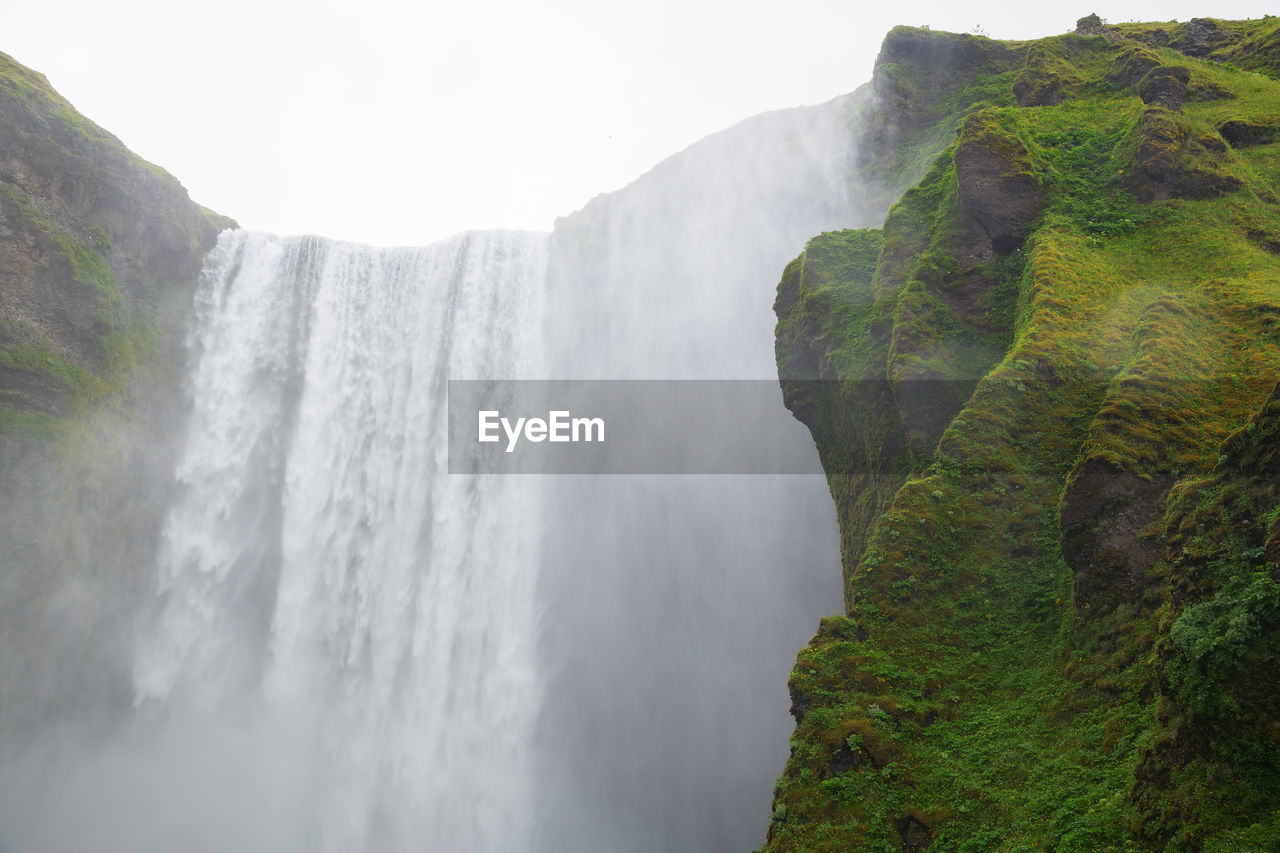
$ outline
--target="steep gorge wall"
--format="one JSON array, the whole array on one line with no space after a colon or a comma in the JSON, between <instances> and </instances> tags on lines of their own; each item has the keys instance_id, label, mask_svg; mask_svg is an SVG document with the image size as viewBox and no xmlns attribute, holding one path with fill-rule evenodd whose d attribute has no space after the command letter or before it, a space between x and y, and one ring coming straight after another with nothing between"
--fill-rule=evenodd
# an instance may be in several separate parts
<instances>
[{"instance_id":1,"label":"steep gorge wall","mask_svg":"<svg viewBox=\"0 0 1280 853\"><path fill-rule=\"evenodd\" d=\"M194 204L174 177L130 153L118 140L77 113L41 76L0 54L0 386L0 616L0 725L46 724L78 705L68 698L113 691L122 665L123 629L110 614L124 612L145 583L172 461L173 424L181 412L184 331L202 258L221 229L235 224Z\"/></svg>"},{"instance_id":2,"label":"steep gorge wall","mask_svg":"<svg viewBox=\"0 0 1280 853\"><path fill-rule=\"evenodd\" d=\"M789 408L811 428L828 476L842 533L847 616L825 620L789 680L797 726L788 767L777 783L767 850L1263 849L1280 838L1276 585L1273 389L1280 374L1279 147L1280 94L1271 53L1280 20L1107 27L1092 15L1071 35L1021 44L899 28L887 38L874 75L881 111L868 125L863 169L884 181L916 179L878 230L823 233L784 271L776 305L779 373ZM1230 34L1213 51L1185 47L1203 32Z\"/></svg>"}]
</instances>

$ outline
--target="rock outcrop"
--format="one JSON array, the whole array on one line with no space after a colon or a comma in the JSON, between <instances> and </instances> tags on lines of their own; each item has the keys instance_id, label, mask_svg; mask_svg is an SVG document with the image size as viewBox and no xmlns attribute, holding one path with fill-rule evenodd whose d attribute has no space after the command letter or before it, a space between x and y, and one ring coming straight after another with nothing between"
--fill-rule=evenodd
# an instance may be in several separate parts
<instances>
[{"instance_id":1,"label":"rock outcrop","mask_svg":"<svg viewBox=\"0 0 1280 853\"><path fill-rule=\"evenodd\" d=\"M777 788L766 850L1270 849L1280 844L1280 495L1276 433L1280 369L1280 278L1272 245L1280 231L1274 125L1280 92L1268 47L1280 22L1194 21L1185 25L1111 25L1091 15L1070 35L1018 45L900 27L887 39L876 74L882 101L865 134L862 167L876 180L901 179L904 192L879 231L822 234L785 270L776 305L778 366L787 404L811 430L826 468L842 532L847 614L824 620L788 682L797 725L790 759Z\"/></svg>"}]
</instances>

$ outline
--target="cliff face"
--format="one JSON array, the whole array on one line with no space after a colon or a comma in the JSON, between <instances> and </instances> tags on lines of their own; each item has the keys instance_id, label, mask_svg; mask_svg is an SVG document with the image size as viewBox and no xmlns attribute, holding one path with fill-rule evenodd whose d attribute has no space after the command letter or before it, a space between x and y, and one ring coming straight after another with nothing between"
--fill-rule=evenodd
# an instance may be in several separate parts
<instances>
[{"instance_id":1,"label":"cliff face","mask_svg":"<svg viewBox=\"0 0 1280 853\"><path fill-rule=\"evenodd\" d=\"M1069 35L1021 44L899 28L886 41L873 79L880 105L864 131L861 169L890 194L906 189L879 230L820 234L784 272L776 304L778 365L787 405L811 430L826 468L842 533L847 615L825 620L789 680L797 726L790 759L777 787L766 850L1270 849L1280 843L1280 505L1275 464L1280 332L1280 84L1275 79L1280 20L1109 27L1092 15Z\"/></svg>"},{"instance_id":2,"label":"cliff face","mask_svg":"<svg viewBox=\"0 0 1280 853\"><path fill-rule=\"evenodd\" d=\"M80 115L38 75L0 53L0 485L0 693L11 698L0 711L3 725L65 713L72 691L106 689L123 663L110 638L125 642L123 627L103 624L146 581L144 572L171 464L172 423L181 402L182 337L203 255L230 221L193 204L175 178L132 154L116 139Z\"/></svg>"},{"instance_id":3,"label":"cliff face","mask_svg":"<svg viewBox=\"0 0 1280 853\"><path fill-rule=\"evenodd\" d=\"M203 257L221 229L235 224L192 203L175 178L132 154L118 140L81 116L36 73L0 53L0 226L0 275L5 283L0 306L0 400L8 425L36 426L39 419L18 414L67 417L77 404L107 396L113 382L139 362L147 349L167 343L151 339L167 328L175 304L185 311Z\"/></svg>"}]
</instances>

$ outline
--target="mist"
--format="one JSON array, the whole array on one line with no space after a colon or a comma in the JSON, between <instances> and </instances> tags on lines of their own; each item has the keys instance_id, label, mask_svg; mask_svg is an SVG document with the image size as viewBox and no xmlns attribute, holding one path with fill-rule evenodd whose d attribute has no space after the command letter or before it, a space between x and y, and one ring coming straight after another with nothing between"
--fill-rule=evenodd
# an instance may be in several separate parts
<instances>
[{"instance_id":1,"label":"mist","mask_svg":"<svg viewBox=\"0 0 1280 853\"><path fill-rule=\"evenodd\" d=\"M822 476L672 475L510 477L448 473L446 414L448 379L774 379L772 302L781 268L819 231L871 225L884 216L853 178L853 141L865 93L811 107L762 115L691 146L631 184L558 221L553 232L471 232L418 249L378 249L330 240L229 230L206 259L186 341L185 394L154 428L163 440L115 437L149 462L99 494L126 494L141 508L122 548L98 549L122 510L94 500L61 511L83 540L57 576L33 580L9 601L37 602L36 615L5 606L3 749L0 753L0 850L486 851L727 851L751 849L764 839L770 794L788 752L787 673L820 616L843 609L835 514ZM766 432L811 449L809 434L785 412L780 392ZM683 418L691 432L722 421L693 409Z\"/></svg>"}]
</instances>

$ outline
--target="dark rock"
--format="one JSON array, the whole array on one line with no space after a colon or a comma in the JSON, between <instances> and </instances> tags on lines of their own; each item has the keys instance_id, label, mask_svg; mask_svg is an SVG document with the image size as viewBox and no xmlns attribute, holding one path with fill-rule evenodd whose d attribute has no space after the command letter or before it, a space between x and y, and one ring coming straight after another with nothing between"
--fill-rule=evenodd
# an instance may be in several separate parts
<instances>
[{"instance_id":1,"label":"dark rock","mask_svg":"<svg viewBox=\"0 0 1280 853\"><path fill-rule=\"evenodd\" d=\"M1189 85L1186 100L1194 102L1207 102L1219 100L1236 99L1235 93L1211 81L1198 79L1193 83Z\"/></svg>"},{"instance_id":2,"label":"dark rock","mask_svg":"<svg viewBox=\"0 0 1280 853\"><path fill-rule=\"evenodd\" d=\"M886 36L876 61L871 84L880 106L861 130L858 166L875 170L873 152L893 149L898 139L919 131L943 115L936 107L938 93L958 90L969 84L976 74L986 74L1012 68L1023 59L1022 53L1001 42L973 35L948 33L897 26Z\"/></svg>"},{"instance_id":3,"label":"dark rock","mask_svg":"<svg viewBox=\"0 0 1280 853\"><path fill-rule=\"evenodd\" d=\"M1095 13L1090 14L1077 20L1076 33L1082 35L1087 35L1096 34L1105 28L1102 19Z\"/></svg>"},{"instance_id":4,"label":"dark rock","mask_svg":"<svg viewBox=\"0 0 1280 853\"><path fill-rule=\"evenodd\" d=\"M1116 468L1100 460L1089 460L1074 472L1063 493L1060 509L1063 559L1074 572L1076 607L1082 611L1109 613L1122 603L1141 604L1147 583L1146 574L1162 551L1161 542L1142 534L1156 517L1171 484L1167 477L1160 475L1144 478L1132 472Z\"/></svg>"},{"instance_id":5,"label":"dark rock","mask_svg":"<svg viewBox=\"0 0 1280 853\"><path fill-rule=\"evenodd\" d=\"M1085 17L1078 19L1075 34L1085 36L1099 36L1111 41L1116 41L1122 38L1116 27L1108 27L1105 23L1097 14L1093 13Z\"/></svg>"},{"instance_id":6,"label":"dark rock","mask_svg":"<svg viewBox=\"0 0 1280 853\"><path fill-rule=\"evenodd\" d=\"M1280 235L1267 231L1259 229L1252 229L1247 232L1247 237L1253 242L1257 244L1272 254L1280 254Z\"/></svg>"},{"instance_id":7,"label":"dark rock","mask_svg":"<svg viewBox=\"0 0 1280 853\"><path fill-rule=\"evenodd\" d=\"M1129 88L1134 86L1151 70L1161 66L1160 58L1150 49L1138 44L1129 44L1122 48L1112 61L1106 75L1106 79L1118 88Z\"/></svg>"},{"instance_id":8,"label":"dark rock","mask_svg":"<svg viewBox=\"0 0 1280 853\"><path fill-rule=\"evenodd\" d=\"M1139 33L1131 34L1131 37L1140 42L1156 47L1168 47L1172 39L1170 32L1162 28L1149 29Z\"/></svg>"},{"instance_id":9,"label":"dark rock","mask_svg":"<svg viewBox=\"0 0 1280 853\"><path fill-rule=\"evenodd\" d=\"M991 128L978 113L965 123L954 159L962 233L956 238L955 255L962 261L986 261L994 255L1009 255L1024 243L1032 222L1040 212L1042 203L1027 151L1013 135Z\"/></svg>"},{"instance_id":10,"label":"dark rock","mask_svg":"<svg viewBox=\"0 0 1280 853\"><path fill-rule=\"evenodd\" d=\"M900 840L900 850L904 853L919 853L928 849L932 843L932 834L930 829L918 819L912 816L905 816L894 823Z\"/></svg>"},{"instance_id":11,"label":"dark rock","mask_svg":"<svg viewBox=\"0 0 1280 853\"><path fill-rule=\"evenodd\" d=\"M832 776L856 770L864 764L874 765L869 755L861 749L852 749L845 744L839 748L832 757L828 765L828 774Z\"/></svg>"},{"instance_id":12,"label":"dark rock","mask_svg":"<svg viewBox=\"0 0 1280 853\"><path fill-rule=\"evenodd\" d=\"M1190 73L1188 69L1182 66L1159 66L1150 70L1138 83L1137 90L1144 103L1149 105L1160 106L1173 111L1180 111L1183 103L1187 96Z\"/></svg>"},{"instance_id":13,"label":"dark rock","mask_svg":"<svg viewBox=\"0 0 1280 853\"><path fill-rule=\"evenodd\" d=\"M1149 201L1171 198L1204 199L1215 198L1240 189L1242 184L1239 179L1221 170L1215 158L1203 155L1216 147L1213 137L1199 138L1200 156L1188 151L1189 127L1176 113L1155 105L1146 111L1135 128L1135 167L1127 181L1129 188L1140 200Z\"/></svg>"},{"instance_id":14,"label":"dark rock","mask_svg":"<svg viewBox=\"0 0 1280 853\"><path fill-rule=\"evenodd\" d=\"M1206 150L1218 153L1225 152L1227 147L1225 142L1219 134L1206 134L1196 139L1196 143Z\"/></svg>"},{"instance_id":15,"label":"dark rock","mask_svg":"<svg viewBox=\"0 0 1280 853\"><path fill-rule=\"evenodd\" d=\"M809 703L807 699L799 689L794 685L789 685L789 692L791 700L791 704L789 710L798 725L802 722L809 708Z\"/></svg>"},{"instance_id":16,"label":"dark rock","mask_svg":"<svg viewBox=\"0 0 1280 853\"><path fill-rule=\"evenodd\" d=\"M1210 169L1190 168L1180 174L1172 187L1171 197L1200 200L1216 198L1240 189L1243 185L1240 180L1231 175Z\"/></svg>"},{"instance_id":17,"label":"dark rock","mask_svg":"<svg viewBox=\"0 0 1280 853\"><path fill-rule=\"evenodd\" d=\"M1179 29L1176 36L1171 41L1170 46L1187 55L1195 57L1207 57L1215 50L1233 43L1236 39L1211 19L1193 18Z\"/></svg>"},{"instance_id":18,"label":"dark rock","mask_svg":"<svg viewBox=\"0 0 1280 853\"><path fill-rule=\"evenodd\" d=\"M1062 83L1058 75L1052 72L1026 72L1015 81L1013 90L1019 106L1024 107L1050 106L1060 104L1064 99Z\"/></svg>"},{"instance_id":19,"label":"dark rock","mask_svg":"<svg viewBox=\"0 0 1280 853\"><path fill-rule=\"evenodd\" d=\"M1169 197L1172 184L1179 173L1179 165L1188 133L1187 125L1169 111L1159 107L1152 107L1145 111L1135 128L1136 140L1135 164L1137 168L1130 179L1130 187L1136 196L1145 201Z\"/></svg>"},{"instance_id":20,"label":"dark rock","mask_svg":"<svg viewBox=\"0 0 1280 853\"><path fill-rule=\"evenodd\" d=\"M1220 135L1234 148L1239 148L1272 143L1280 139L1280 126L1242 120L1233 120L1225 123L1219 127Z\"/></svg>"}]
</instances>

